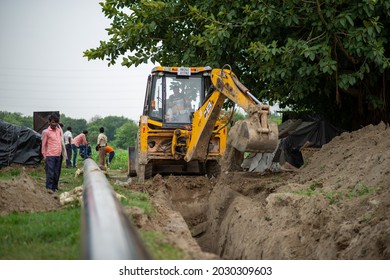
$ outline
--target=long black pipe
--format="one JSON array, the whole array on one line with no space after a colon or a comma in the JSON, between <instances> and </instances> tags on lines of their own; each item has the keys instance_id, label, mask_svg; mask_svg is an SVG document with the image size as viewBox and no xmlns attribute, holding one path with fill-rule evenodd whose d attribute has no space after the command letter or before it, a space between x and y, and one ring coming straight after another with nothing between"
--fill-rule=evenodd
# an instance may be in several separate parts
<instances>
[{"instance_id":1,"label":"long black pipe","mask_svg":"<svg viewBox=\"0 0 390 280\"><path fill-rule=\"evenodd\" d=\"M135 228L128 219L115 195L114 191L103 172L99 168L97 164L91 159L85 159L84 164L83 201L82 220L82 251L84 259L95 260L135 260L150 259L150 255L146 250Z\"/></svg>"}]
</instances>

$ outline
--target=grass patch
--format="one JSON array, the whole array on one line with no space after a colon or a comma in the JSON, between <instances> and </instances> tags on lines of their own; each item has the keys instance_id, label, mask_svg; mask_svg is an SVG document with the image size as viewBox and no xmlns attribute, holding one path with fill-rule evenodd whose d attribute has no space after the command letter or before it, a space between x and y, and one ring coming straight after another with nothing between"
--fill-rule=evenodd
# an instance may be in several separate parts
<instances>
[{"instance_id":1,"label":"grass patch","mask_svg":"<svg viewBox=\"0 0 390 280\"><path fill-rule=\"evenodd\" d=\"M81 175L77 177L75 177L75 173L76 169L72 168L66 169L68 168L62 168L59 184L61 189L60 192L64 191L68 191L75 188L83 185L83 176Z\"/></svg>"},{"instance_id":2,"label":"grass patch","mask_svg":"<svg viewBox=\"0 0 390 280\"><path fill-rule=\"evenodd\" d=\"M309 187L310 188L308 188L301 190L295 191L292 193L304 196L309 196L309 197L314 195L316 194L316 190Z\"/></svg>"},{"instance_id":3,"label":"grass patch","mask_svg":"<svg viewBox=\"0 0 390 280\"><path fill-rule=\"evenodd\" d=\"M50 260L54 259L63 260L80 259L80 208L72 207L60 211L41 213L14 213L0 217L0 259L29 260L33 259Z\"/></svg>"},{"instance_id":4,"label":"grass patch","mask_svg":"<svg viewBox=\"0 0 390 280\"><path fill-rule=\"evenodd\" d=\"M21 172L21 169L19 168L14 168L10 169L6 168L7 169L0 169L0 180L9 180L15 177L16 177L20 176Z\"/></svg>"},{"instance_id":5,"label":"grass patch","mask_svg":"<svg viewBox=\"0 0 390 280\"><path fill-rule=\"evenodd\" d=\"M34 168L34 170L33 170L28 173L32 178L40 180L39 179L45 178L46 174L45 176L45 171L42 165L42 168Z\"/></svg>"},{"instance_id":6,"label":"grass patch","mask_svg":"<svg viewBox=\"0 0 390 280\"><path fill-rule=\"evenodd\" d=\"M128 162L128 154L127 150L119 149L117 150L115 150L115 154L114 158L110 164L109 168L115 170L127 170Z\"/></svg>"},{"instance_id":7,"label":"grass patch","mask_svg":"<svg viewBox=\"0 0 390 280\"><path fill-rule=\"evenodd\" d=\"M112 161L108 167L113 170L127 170L128 162L128 151L123 149L115 149L115 155ZM91 156L93 160L97 163L99 162L99 156L98 154L94 149ZM107 160L107 156L108 156L107 154L106 158Z\"/></svg>"},{"instance_id":8,"label":"grass patch","mask_svg":"<svg viewBox=\"0 0 390 280\"><path fill-rule=\"evenodd\" d=\"M159 260L178 260L183 259L184 254L181 250L175 247L164 241L164 238L162 234L158 232L148 231L141 231L140 234L143 241L147 249L152 255L151 258Z\"/></svg>"},{"instance_id":9,"label":"grass patch","mask_svg":"<svg viewBox=\"0 0 390 280\"><path fill-rule=\"evenodd\" d=\"M370 195L375 193L375 188L368 186L363 183L359 183L354 186L354 187L350 192L345 195L349 198L351 198L358 197L366 195Z\"/></svg>"},{"instance_id":10,"label":"grass patch","mask_svg":"<svg viewBox=\"0 0 390 280\"><path fill-rule=\"evenodd\" d=\"M333 204L337 202L343 196L341 193L337 192L325 192L322 190L320 190L316 189L314 185L312 185L306 189L301 190L293 192L293 193L304 196L308 196L308 197L316 195L322 195L327 199L328 199L330 204Z\"/></svg>"},{"instance_id":11,"label":"grass patch","mask_svg":"<svg viewBox=\"0 0 390 280\"><path fill-rule=\"evenodd\" d=\"M153 214L154 210L150 201L149 196L147 193L130 192L128 189L122 188L115 188L115 191L125 196L128 199L120 201L122 202L120 203L125 206L132 206L137 207L143 209L144 213L149 216Z\"/></svg>"},{"instance_id":12,"label":"grass patch","mask_svg":"<svg viewBox=\"0 0 390 280\"><path fill-rule=\"evenodd\" d=\"M328 199L330 204L334 204L344 198L350 199L367 195L375 194L376 191L374 187L367 186L363 183L359 183L355 185L353 189L347 193L343 192L334 191L326 192L321 189L323 185L319 182L315 181L307 188L302 190L295 191L292 193L304 196L323 195L327 199Z\"/></svg>"},{"instance_id":13,"label":"grass patch","mask_svg":"<svg viewBox=\"0 0 390 280\"><path fill-rule=\"evenodd\" d=\"M330 204L334 204L340 200L342 196L342 194L338 192L334 192L336 191L332 192L327 192L329 193L322 192L322 193L325 197L326 198L327 198Z\"/></svg>"}]
</instances>

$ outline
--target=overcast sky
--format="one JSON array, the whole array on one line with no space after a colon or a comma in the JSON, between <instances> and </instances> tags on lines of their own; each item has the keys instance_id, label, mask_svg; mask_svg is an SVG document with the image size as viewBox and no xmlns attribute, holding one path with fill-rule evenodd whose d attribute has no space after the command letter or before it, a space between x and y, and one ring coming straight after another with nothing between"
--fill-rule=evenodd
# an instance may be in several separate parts
<instances>
[{"instance_id":1,"label":"overcast sky","mask_svg":"<svg viewBox=\"0 0 390 280\"><path fill-rule=\"evenodd\" d=\"M98 3L103 0L0 0L0 111L19 112L26 116L32 116L34 111L59 111L69 117L89 120L96 115L103 117L110 115L123 116L138 121L142 109L147 77L153 65L151 64L128 68L121 66L119 61L115 66L108 67L105 61L89 61L83 57L83 53L86 49L98 47L99 41L108 39L105 28L109 27L109 20L105 18Z\"/></svg>"}]
</instances>

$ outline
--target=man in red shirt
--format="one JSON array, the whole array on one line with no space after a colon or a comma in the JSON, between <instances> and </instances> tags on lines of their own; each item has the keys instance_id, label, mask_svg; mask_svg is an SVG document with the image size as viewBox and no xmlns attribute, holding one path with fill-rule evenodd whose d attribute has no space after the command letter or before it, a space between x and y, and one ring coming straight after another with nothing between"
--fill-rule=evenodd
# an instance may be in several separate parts
<instances>
[{"instance_id":1,"label":"man in red shirt","mask_svg":"<svg viewBox=\"0 0 390 280\"><path fill-rule=\"evenodd\" d=\"M75 137L72 142L73 158L73 167L76 167L77 153L77 149L83 149L84 154L86 154L87 146L89 143L87 140L88 131L86 130L84 130L84 131Z\"/></svg>"},{"instance_id":2,"label":"man in red shirt","mask_svg":"<svg viewBox=\"0 0 390 280\"><path fill-rule=\"evenodd\" d=\"M59 124L59 116L54 113L49 116L49 126L43 134L42 145L42 154L45 161L46 181L46 186L47 190L51 193L58 191L58 183L60 175L61 165L62 161L61 154L66 161L67 157L62 130Z\"/></svg>"}]
</instances>

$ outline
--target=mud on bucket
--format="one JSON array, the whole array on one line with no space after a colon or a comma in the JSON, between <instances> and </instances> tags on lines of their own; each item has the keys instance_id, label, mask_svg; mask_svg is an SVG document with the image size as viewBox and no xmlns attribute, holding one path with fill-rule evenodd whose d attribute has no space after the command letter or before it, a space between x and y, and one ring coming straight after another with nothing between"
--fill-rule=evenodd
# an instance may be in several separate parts
<instances>
[{"instance_id":1,"label":"mud on bucket","mask_svg":"<svg viewBox=\"0 0 390 280\"><path fill-rule=\"evenodd\" d=\"M249 118L249 119L237 121L235 125L230 129L228 136L228 143L236 149L241 152L269 153L273 153L276 148L278 143L278 130L277 125L273 123L269 123L268 128L262 128L257 118Z\"/></svg>"}]
</instances>

